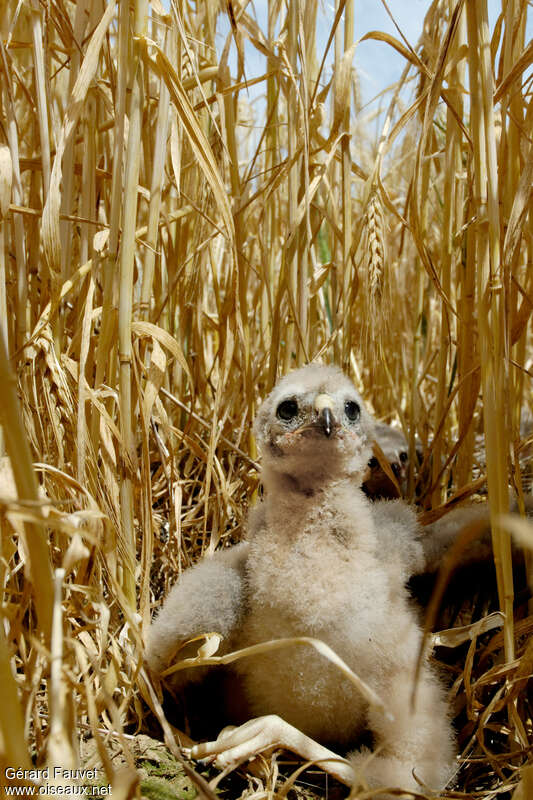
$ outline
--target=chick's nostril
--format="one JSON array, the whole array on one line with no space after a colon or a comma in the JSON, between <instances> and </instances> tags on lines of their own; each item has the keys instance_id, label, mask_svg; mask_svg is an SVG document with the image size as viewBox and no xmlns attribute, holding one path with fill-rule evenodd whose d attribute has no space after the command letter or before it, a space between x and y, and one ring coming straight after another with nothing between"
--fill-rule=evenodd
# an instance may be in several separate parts
<instances>
[{"instance_id":1,"label":"chick's nostril","mask_svg":"<svg viewBox=\"0 0 533 800\"><path fill-rule=\"evenodd\" d=\"M395 462L396 463L391 463L391 468L393 472L396 477L399 477L401 473L401 465Z\"/></svg>"}]
</instances>

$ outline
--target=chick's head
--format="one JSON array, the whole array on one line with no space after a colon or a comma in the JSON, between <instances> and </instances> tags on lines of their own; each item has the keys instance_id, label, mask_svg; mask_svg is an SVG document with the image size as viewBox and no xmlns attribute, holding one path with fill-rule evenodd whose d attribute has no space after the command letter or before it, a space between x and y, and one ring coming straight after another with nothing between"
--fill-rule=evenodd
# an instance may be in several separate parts
<instances>
[{"instance_id":1,"label":"chick's head","mask_svg":"<svg viewBox=\"0 0 533 800\"><path fill-rule=\"evenodd\" d=\"M296 477L315 473L340 477L364 474L370 455L373 436L373 421L364 406L363 401L351 382L338 367L310 364L283 377L263 403L256 418L254 430L257 442L262 455L263 468L290 474Z\"/></svg>"}]
</instances>

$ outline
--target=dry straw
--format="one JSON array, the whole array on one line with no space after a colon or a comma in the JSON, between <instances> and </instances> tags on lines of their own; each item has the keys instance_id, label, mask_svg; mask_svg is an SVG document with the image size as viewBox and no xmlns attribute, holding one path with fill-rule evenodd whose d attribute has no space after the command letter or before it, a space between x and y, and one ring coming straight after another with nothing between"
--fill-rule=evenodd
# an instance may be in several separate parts
<instances>
[{"instance_id":1,"label":"dry straw","mask_svg":"<svg viewBox=\"0 0 533 800\"><path fill-rule=\"evenodd\" d=\"M405 70L378 102L378 118L361 106L353 61L361 7L356 0L340 0L328 17L318 2L269 0L264 17L244 3L121 2L25 3L6 1L0 23L0 381L2 386L0 455L8 455L15 475L0 487L2 605L0 767L64 758L76 762L81 735L91 735L118 798L134 792L132 780L119 778L107 751L112 740L134 766L126 733L144 725L145 702L161 715L156 697L141 674L142 642L154 603L182 570L203 554L240 539L247 502L258 486L251 422L257 405L280 373L313 358L339 362L356 380L378 418L399 420L411 444L410 495L432 516L477 492L488 490L503 631L475 637L454 689L463 711L460 738L472 755L459 774L461 797L515 789L515 798L528 796L532 723L523 688L531 666L531 616L514 620L510 537L500 520L509 507L508 485L523 508L531 414L531 314L533 299L531 187L533 171L532 45L526 42L527 0L507 0L491 29L485 0L436 0L429 6L418 44L377 30L364 36L380 49L393 48L405 59ZM418 479L414 471L416 440L425 454ZM213 794L199 779L199 792Z\"/></svg>"}]
</instances>

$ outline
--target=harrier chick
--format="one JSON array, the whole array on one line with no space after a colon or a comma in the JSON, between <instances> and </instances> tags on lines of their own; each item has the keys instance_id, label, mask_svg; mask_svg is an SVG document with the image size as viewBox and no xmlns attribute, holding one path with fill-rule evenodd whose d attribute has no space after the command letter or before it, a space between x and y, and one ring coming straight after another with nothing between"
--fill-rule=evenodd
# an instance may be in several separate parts
<instances>
[{"instance_id":1,"label":"harrier chick","mask_svg":"<svg viewBox=\"0 0 533 800\"><path fill-rule=\"evenodd\" d=\"M357 688L317 651L303 646L279 649L241 659L234 665L241 682L246 713L261 717L192 750L195 757L217 756L219 765L234 764L269 746L287 747L308 759L323 759L323 767L349 785L364 779L372 786L399 787L405 790L419 790L417 778L432 789L440 789L450 776L454 759L453 735L441 685L427 662L423 662L414 709L410 701L422 634L404 584L424 555L418 539L415 513L400 501L372 504L360 488L371 452L373 422L351 382L338 368L311 364L282 378L261 407L254 427L261 454L264 499L249 516L247 545L221 575L216 601L193 568L186 593L183 579L173 590L151 629L147 660L159 672L177 642L204 631L221 630L234 649L282 637L310 636L323 640L383 700L387 713L370 705ZM372 751L360 746L364 733L370 733ZM327 748L350 754L344 760ZM232 591L245 593L232 603Z\"/></svg>"},{"instance_id":2,"label":"harrier chick","mask_svg":"<svg viewBox=\"0 0 533 800\"><path fill-rule=\"evenodd\" d=\"M382 453L372 455L368 464L369 470L363 485L363 491L372 499L388 499L397 498L405 495L409 462L408 443L403 433L399 430L381 422L374 422L374 450L376 443ZM384 458L390 472L390 475L384 470L378 455Z\"/></svg>"}]
</instances>

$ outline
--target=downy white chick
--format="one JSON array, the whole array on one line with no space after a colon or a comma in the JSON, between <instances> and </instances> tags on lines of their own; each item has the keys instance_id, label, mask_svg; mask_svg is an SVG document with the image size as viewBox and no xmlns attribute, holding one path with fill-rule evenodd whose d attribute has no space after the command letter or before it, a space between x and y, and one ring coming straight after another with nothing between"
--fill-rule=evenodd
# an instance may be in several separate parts
<instances>
[{"instance_id":1,"label":"downy white chick","mask_svg":"<svg viewBox=\"0 0 533 800\"><path fill-rule=\"evenodd\" d=\"M331 663L309 647L297 646L243 658L234 666L242 681L244 707L248 714L265 715L192 750L195 757L216 756L220 766L242 761L268 746L283 746L309 759L323 758L322 766L348 785L364 778L370 785L419 789L414 774L431 788L440 789L451 775L454 756L453 736L441 685L425 661L422 667L414 710L410 703L421 632L404 586L416 563L422 568L424 554L416 535L415 513L400 501L372 505L359 488L371 451L373 423L352 383L339 369L312 364L283 377L260 408L254 429L262 457L262 478L266 496L249 517L248 539L232 565L218 572L220 595L207 596L195 567L175 586L150 632L147 656L149 664L159 672L177 643L204 631L217 630L228 635L227 650L283 637L310 636L323 640L383 699L388 714L371 706L356 687ZM357 748L365 731L371 731L375 752ZM232 592L244 592L244 602L231 603ZM328 747L351 753L344 761Z\"/></svg>"},{"instance_id":2,"label":"downy white chick","mask_svg":"<svg viewBox=\"0 0 533 800\"><path fill-rule=\"evenodd\" d=\"M374 422L374 441L382 452L378 453L374 446L374 453L368 463L369 470L363 484L363 490L371 499L392 499L405 495L406 490L407 474L409 464L408 443L402 431L380 422ZM387 473L381 463L382 455L395 481Z\"/></svg>"}]
</instances>

